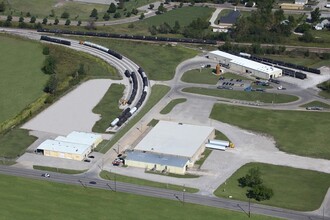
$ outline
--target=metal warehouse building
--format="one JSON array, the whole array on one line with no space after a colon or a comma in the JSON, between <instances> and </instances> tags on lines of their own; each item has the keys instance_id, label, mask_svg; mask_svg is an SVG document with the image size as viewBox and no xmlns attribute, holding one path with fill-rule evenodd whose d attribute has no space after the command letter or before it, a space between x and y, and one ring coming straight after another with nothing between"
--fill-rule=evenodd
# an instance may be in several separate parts
<instances>
[{"instance_id":1,"label":"metal warehouse building","mask_svg":"<svg viewBox=\"0 0 330 220\"><path fill-rule=\"evenodd\" d=\"M214 128L205 126L199 126L167 121L159 121L157 125L140 141L132 152L128 152L125 164L129 166L139 167L143 168L180 174L184 174L187 168L193 166L196 160L198 160L205 149L205 145L209 139L214 138Z\"/></svg>"},{"instance_id":2,"label":"metal warehouse building","mask_svg":"<svg viewBox=\"0 0 330 220\"><path fill-rule=\"evenodd\" d=\"M209 53L208 54L209 59L211 59L215 60L224 65L228 65L230 70L231 69L242 73L252 74L251 75L265 79L275 78L278 77L282 76L282 70L268 65L257 62L244 58L237 56L221 51L213 51Z\"/></svg>"},{"instance_id":3,"label":"metal warehouse building","mask_svg":"<svg viewBox=\"0 0 330 220\"><path fill-rule=\"evenodd\" d=\"M44 156L48 156L68 159L79 160L81 161L85 159L92 150L103 140L101 135L92 133L78 132L74 131L65 137L63 136L59 136L54 140L49 139L41 143L37 148L36 152L41 152Z\"/></svg>"}]
</instances>

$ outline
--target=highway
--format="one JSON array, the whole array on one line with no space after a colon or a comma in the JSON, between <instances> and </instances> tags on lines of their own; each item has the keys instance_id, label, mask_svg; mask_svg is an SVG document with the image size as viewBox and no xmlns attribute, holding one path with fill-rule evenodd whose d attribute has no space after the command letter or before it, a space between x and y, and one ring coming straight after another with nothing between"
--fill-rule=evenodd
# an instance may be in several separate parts
<instances>
[{"instance_id":1,"label":"highway","mask_svg":"<svg viewBox=\"0 0 330 220\"><path fill-rule=\"evenodd\" d=\"M0 165L0 173L6 175L16 176L60 183L66 184L79 185L82 187L90 187L113 191L116 192L121 192L147 196L168 199L173 200L177 200L180 205L184 205L184 203L190 203L226 209L248 213L249 211L249 203L228 199L206 196L184 192L162 189L119 182L88 178L83 175L85 174L75 175L71 175L56 173L51 173L49 178L41 177L44 172L36 170L30 170ZM283 218L301 220L323 220L321 219L329 220L330 218L323 218L323 216L318 216L307 213L294 211L262 205L252 204L250 206L250 211L252 214L259 214ZM90 181L95 181L97 184L91 184Z\"/></svg>"},{"instance_id":2,"label":"highway","mask_svg":"<svg viewBox=\"0 0 330 220\"><path fill-rule=\"evenodd\" d=\"M6 166L0 166L0 173L3 174L56 182L61 183L79 185L82 187L93 187L113 191L131 193L135 194L167 199L176 200L183 205L187 202L197 204L221 208L248 213L249 205L247 202L243 202L230 199L218 198L214 196L210 196L155 188L111 181L102 180L95 178L91 178L87 175L83 174L79 175L69 175L57 173L51 173L51 178L45 178L41 176L44 172L35 170L24 169ZM308 213L289 210L273 207L255 204L251 204L251 213L290 219L297 219L301 220L308 219L330 219ZM70 48L86 52L99 57L117 68L122 73L126 68L132 71L137 69L137 65L132 61L125 58L121 61L98 50L78 44L78 41L70 40L73 44ZM180 72L180 74L175 75L174 79L169 82L171 85L171 90L169 94L181 93L181 89L186 86L185 84L180 82L181 76L186 70L200 66L203 63L210 63L210 60L204 59L201 60L182 62L177 68L176 72ZM8 29L0 28L0 30L27 37L31 39L39 40L40 36L37 32L29 30L15 29ZM301 99L305 101L310 98L310 95L306 95L306 97ZM209 97L206 98L215 100L219 98ZM282 106L284 109L290 107L290 103L288 106ZM91 181L95 181L97 184L90 184ZM297 90L297 94L301 92Z\"/></svg>"}]
</instances>

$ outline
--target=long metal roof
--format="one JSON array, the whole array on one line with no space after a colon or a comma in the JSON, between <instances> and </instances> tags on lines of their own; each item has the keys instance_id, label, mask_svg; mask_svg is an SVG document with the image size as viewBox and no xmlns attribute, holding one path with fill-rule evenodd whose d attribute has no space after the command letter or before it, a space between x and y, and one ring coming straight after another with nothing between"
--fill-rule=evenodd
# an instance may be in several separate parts
<instances>
[{"instance_id":1,"label":"long metal roof","mask_svg":"<svg viewBox=\"0 0 330 220\"><path fill-rule=\"evenodd\" d=\"M243 66L250 69L255 70L269 74L273 74L275 72L281 71L281 70L272 66L271 66L257 62L244 58L237 56L221 51L217 50L218 51L212 51L209 53L219 56L224 57L231 60L230 61L230 62L235 64Z\"/></svg>"},{"instance_id":2,"label":"long metal roof","mask_svg":"<svg viewBox=\"0 0 330 220\"><path fill-rule=\"evenodd\" d=\"M133 151L131 152L127 152L127 155L126 160L130 160L154 164L159 164L165 166L171 166L178 167L182 168L185 167L188 161L188 158L175 156L150 153L146 152L144 153L140 151Z\"/></svg>"},{"instance_id":3,"label":"long metal roof","mask_svg":"<svg viewBox=\"0 0 330 220\"><path fill-rule=\"evenodd\" d=\"M63 153L67 153L82 154L89 148L90 148L90 145L75 143L73 143L48 139L43 142L36 148L39 150L46 150L55 151Z\"/></svg>"},{"instance_id":4,"label":"long metal roof","mask_svg":"<svg viewBox=\"0 0 330 220\"><path fill-rule=\"evenodd\" d=\"M98 134L90 133L83 132L73 131L65 137L63 136L58 136L55 140L68 142L84 144L91 146L92 145L98 140L101 138L102 138L102 136Z\"/></svg>"},{"instance_id":5,"label":"long metal roof","mask_svg":"<svg viewBox=\"0 0 330 220\"><path fill-rule=\"evenodd\" d=\"M157 125L140 141L134 149L137 150L151 152L160 154L173 155L191 158L196 152L200 147L201 145L206 143L208 136L213 132L214 128L206 126L201 126L165 121L159 121Z\"/></svg>"}]
</instances>

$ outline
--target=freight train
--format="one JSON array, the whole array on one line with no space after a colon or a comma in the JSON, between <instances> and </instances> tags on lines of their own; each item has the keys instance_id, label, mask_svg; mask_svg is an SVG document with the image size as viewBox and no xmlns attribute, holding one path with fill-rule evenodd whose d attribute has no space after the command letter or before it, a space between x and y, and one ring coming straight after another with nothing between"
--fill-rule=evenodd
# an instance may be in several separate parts
<instances>
[{"instance_id":1,"label":"freight train","mask_svg":"<svg viewBox=\"0 0 330 220\"><path fill-rule=\"evenodd\" d=\"M52 29L48 29L42 28L44 29L38 29L38 32L44 32L58 34L68 34L72 35L91 36L104 37L111 38L132 39L136 40L153 41L177 42L187 43L208 44L217 44L217 41L213 40L196 39L188 38L172 38L168 37L148 36L137 35L117 34L112 33L96 32L72 31L68 30Z\"/></svg>"},{"instance_id":2,"label":"freight train","mask_svg":"<svg viewBox=\"0 0 330 220\"><path fill-rule=\"evenodd\" d=\"M71 42L66 40L56 39L58 38L53 38L48 36L42 35L40 38L40 40L47 41L55 43L62 44L69 46L71 46Z\"/></svg>"},{"instance_id":3,"label":"freight train","mask_svg":"<svg viewBox=\"0 0 330 220\"><path fill-rule=\"evenodd\" d=\"M121 55L115 51L109 49L100 45L96 44L86 41L80 41L80 44L94 48L98 49L107 53L121 60L122 59L122 55Z\"/></svg>"}]
</instances>

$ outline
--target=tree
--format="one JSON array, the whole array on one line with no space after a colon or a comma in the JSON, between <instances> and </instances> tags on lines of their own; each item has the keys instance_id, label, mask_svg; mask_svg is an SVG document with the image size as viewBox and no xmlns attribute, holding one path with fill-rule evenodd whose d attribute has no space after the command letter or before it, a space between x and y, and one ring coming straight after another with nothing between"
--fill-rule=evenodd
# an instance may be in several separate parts
<instances>
[{"instance_id":1,"label":"tree","mask_svg":"<svg viewBox=\"0 0 330 220\"><path fill-rule=\"evenodd\" d=\"M44 92L48 93L53 94L56 92L58 84L58 80L56 76L56 74L52 74L46 84L44 88Z\"/></svg>"},{"instance_id":2,"label":"tree","mask_svg":"<svg viewBox=\"0 0 330 220\"><path fill-rule=\"evenodd\" d=\"M43 49L43 52L41 52L45 55L49 55L50 52L49 47L45 46Z\"/></svg>"},{"instance_id":3,"label":"tree","mask_svg":"<svg viewBox=\"0 0 330 220\"><path fill-rule=\"evenodd\" d=\"M259 168L252 168L250 169L249 169L247 174L243 177L239 178L239 180L240 186L244 187L248 186L249 187L254 187L254 186L262 184L263 180L261 178L261 174Z\"/></svg>"},{"instance_id":4,"label":"tree","mask_svg":"<svg viewBox=\"0 0 330 220\"><path fill-rule=\"evenodd\" d=\"M106 11L109 13L115 13L117 8L116 9L116 5L113 3L111 3L108 10Z\"/></svg>"},{"instance_id":5,"label":"tree","mask_svg":"<svg viewBox=\"0 0 330 220\"><path fill-rule=\"evenodd\" d=\"M34 17L33 15L30 20L30 23L35 23L36 19L35 15Z\"/></svg>"},{"instance_id":6,"label":"tree","mask_svg":"<svg viewBox=\"0 0 330 220\"><path fill-rule=\"evenodd\" d=\"M71 23L70 19L67 19L65 23L66 26L69 26Z\"/></svg>"},{"instance_id":7,"label":"tree","mask_svg":"<svg viewBox=\"0 0 330 220\"><path fill-rule=\"evenodd\" d=\"M24 18L21 16L19 19L20 24L22 22L24 22Z\"/></svg>"},{"instance_id":8,"label":"tree","mask_svg":"<svg viewBox=\"0 0 330 220\"><path fill-rule=\"evenodd\" d=\"M153 9L154 8L154 4L149 4L149 9Z\"/></svg>"},{"instance_id":9,"label":"tree","mask_svg":"<svg viewBox=\"0 0 330 220\"><path fill-rule=\"evenodd\" d=\"M6 8L6 6L3 0L0 4L0 12L4 12Z\"/></svg>"},{"instance_id":10,"label":"tree","mask_svg":"<svg viewBox=\"0 0 330 220\"><path fill-rule=\"evenodd\" d=\"M177 34L175 33L179 33L180 27L179 21L176 20L173 28L172 29L172 33Z\"/></svg>"},{"instance_id":11,"label":"tree","mask_svg":"<svg viewBox=\"0 0 330 220\"><path fill-rule=\"evenodd\" d=\"M246 194L248 198L253 198L257 200L258 201L269 200L273 195L274 194L272 189L265 186L266 185L260 184L253 187L253 188L248 190L247 194Z\"/></svg>"},{"instance_id":12,"label":"tree","mask_svg":"<svg viewBox=\"0 0 330 220\"><path fill-rule=\"evenodd\" d=\"M91 17L93 17L97 19L98 15L98 13L97 9L94 8L91 13L90 16Z\"/></svg>"},{"instance_id":13,"label":"tree","mask_svg":"<svg viewBox=\"0 0 330 220\"><path fill-rule=\"evenodd\" d=\"M121 16L122 15L118 12L116 12L113 17L116 18L120 18Z\"/></svg>"},{"instance_id":14,"label":"tree","mask_svg":"<svg viewBox=\"0 0 330 220\"><path fill-rule=\"evenodd\" d=\"M7 21L11 22L12 20L12 16L10 15L8 15L6 21Z\"/></svg>"},{"instance_id":15,"label":"tree","mask_svg":"<svg viewBox=\"0 0 330 220\"><path fill-rule=\"evenodd\" d=\"M131 12L132 14L137 15L138 14L138 10L135 8L133 8Z\"/></svg>"},{"instance_id":16,"label":"tree","mask_svg":"<svg viewBox=\"0 0 330 220\"><path fill-rule=\"evenodd\" d=\"M48 75L55 74L56 62L55 58L52 56L47 56L44 62L44 67L42 69L45 74L50 74Z\"/></svg>"},{"instance_id":17,"label":"tree","mask_svg":"<svg viewBox=\"0 0 330 220\"><path fill-rule=\"evenodd\" d=\"M105 13L103 17L104 20L106 21L110 20L110 15L107 13Z\"/></svg>"},{"instance_id":18,"label":"tree","mask_svg":"<svg viewBox=\"0 0 330 220\"><path fill-rule=\"evenodd\" d=\"M57 17L54 22L54 25L58 25L59 21L59 19Z\"/></svg>"},{"instance_id":19,"label":"tree","mask_svg":"<svg viewBox=\"0 0 330 220\"><path fill-rule=\"evenodd\" d=\"M31 16L30 12L27 12L26 15L26 17L31 17Z\"/></svg>"},{"instance_id":20,"label":"tree","mask_svg":"<svg viewBox=\"0 0 330 220\"><path fill-rule=\"evenodd\" d=\"M158 14L162 14L162 13L166 12L167 9L165 8L163 3L161 3L158 8L157 12Z\"/></svg>"},{"instance_id":21,"label":"tree","mask_svg":"<svg viewBox=\"0 0 330 220\"><path fill-rule=\"evenodd\" d=\"M65 11L65 12L62 13L61 18L67 19L71 16L70 15L69 13Z\"/></svg>"},{"instance_id":22,"label":"tree","mask_svg":"<svg viewBox=\"0 0 330 220\"><path fill-rule=\"evenodd\" d=\"M77 26L80 26L82 22L80 19L77 24Z\"/></svg>"},{"instance_id":23,"label":"tree","mask_svg":"<svg viewBox=\"0 0 330 220\"><path fill-rule=\"evenodd\" d=\"M311 13L311 19L312 23L316 22L320 19L321 13L318 7L314 9Z\"/></svg>"},{"instance_id":24,"label":"tree","mask_svg":"<svg viewBox=\"0 0 330 220\"><path fill-rule=\"evenodd\" d=\"M305 31L303 35L300 37L299 38L300 41L303 41L309 43L314 41L314 37L310 31Z\"/></svg>"},{"instance_id":25,"label":"tree","mask_svg":"<svg viewBox=\"0 0 330 220\"><path fill-rule=\"evenodd\" d=\"M180 8L184 7L183 6L183 2L180 2L179 7Z\"/></svg>"},{"instance_id":26,"label":"tree","mask_svg":"<svg viewBox=\"0 0 330 220\"><path fill-rule=\"evenodd\" d=\"M126 17L130 17L131 16L131 12L127 12Z\"/></svg>"},{"instance_id":27,"label":"tree","mask_svg":"<svg viewBox=\"0 0 330 220\"><path fill-rule=\"evenodd\" d=\"M42 24L47 24L48 20L47 18L44 18L42 22Z\"/></svg>"},{"instance_id":28,"label":"tree","mask_svg":"<svg viewBox=\"0 0 330 220\"><path fill-rule=\"evenodd\" d=\"M142 12L139 18L141 20L145 18L144 12L143 14Z\"/></svg>"}]
</instances>

